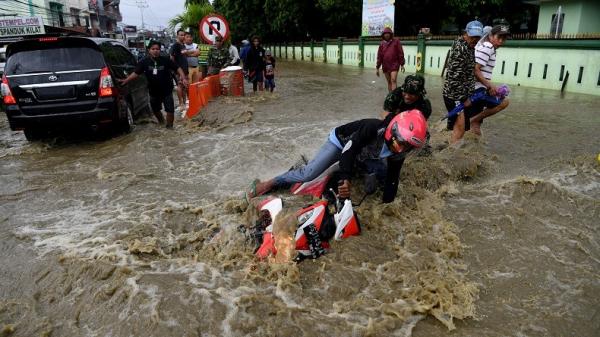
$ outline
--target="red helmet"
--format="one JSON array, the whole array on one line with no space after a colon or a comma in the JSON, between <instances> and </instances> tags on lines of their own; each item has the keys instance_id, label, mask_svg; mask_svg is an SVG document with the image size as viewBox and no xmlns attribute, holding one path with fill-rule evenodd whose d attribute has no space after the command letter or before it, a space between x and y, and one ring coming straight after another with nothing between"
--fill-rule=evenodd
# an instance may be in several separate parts
<instances>
[{"instance_id":1,"label":"red helmet","mask_svg":"<svg viewBox=\"0 0 600 337\"><path fill-rule=\"evenodd\" d=\"M401 113L392 118L385 131L384 136L385 141L391 151L397 153L408 151L413 147L422 147L426 142L427 124L426 120L420 111L416 109L412 109Z\"/></svg>"}]
</instances>

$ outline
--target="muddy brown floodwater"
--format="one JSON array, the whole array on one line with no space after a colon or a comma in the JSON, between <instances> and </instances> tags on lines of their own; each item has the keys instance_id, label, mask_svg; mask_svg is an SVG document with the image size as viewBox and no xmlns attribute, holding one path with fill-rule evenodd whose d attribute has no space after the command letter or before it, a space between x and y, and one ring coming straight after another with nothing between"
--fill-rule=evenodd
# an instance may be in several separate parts
<instances>
[{"instance_id":1,"label":"muddy brown floodwater","mask_svg":"<svg viewBox=\"0 0 600 337\"><path fill-rule=\"evenodd\" d=\"M379 205L380 194L368 198L357 210L364 227L360 236L333 243L331 251L322 258L297 264L259 262L252 255L253 246L237 228L250 218L241 192L253 178L268 178L290 167L303 154L310 156L319 148L332 127L357 119L378 116L386 92L383 81L368 70L330 65L281 62L276 94L216 99L197 119L178 123L175 130L165 130L152 123L140 123L132 133L103 140L56 138L40 143L27 143L21 133L11 132L3 115L0 128L0 336L498 336L598 336L600 332L600 164L596 158L600 149L600 98L515 86L508 109L484 123L482 139L468 134L462 146L447 147L444 127L440 77L427 77L427 88L435 110L430 120L433 150L431 156L411 156L403 167L399 196L392 204ZM289 212L311 201L281 193Z\"/></svg>"}]
</instances>

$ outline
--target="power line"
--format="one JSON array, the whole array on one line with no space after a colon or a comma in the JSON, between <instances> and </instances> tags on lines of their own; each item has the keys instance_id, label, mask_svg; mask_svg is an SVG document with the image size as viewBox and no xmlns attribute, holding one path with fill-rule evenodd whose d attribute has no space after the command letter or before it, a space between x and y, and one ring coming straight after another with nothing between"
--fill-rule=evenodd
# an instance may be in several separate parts
<instances>
[{"instance_id":1,"label":"power line","mask_svg":"<svg viewBox=\"0 0 600 337\"><path fill-rule=\"evenodd\" d=\"M140 9L142 24L142 30L146 29L145 28L145 25L143 12L144 8L149 8L149 6L145 0L136 0L136 4L139 9Z\"/></svg>"}]
</instances>

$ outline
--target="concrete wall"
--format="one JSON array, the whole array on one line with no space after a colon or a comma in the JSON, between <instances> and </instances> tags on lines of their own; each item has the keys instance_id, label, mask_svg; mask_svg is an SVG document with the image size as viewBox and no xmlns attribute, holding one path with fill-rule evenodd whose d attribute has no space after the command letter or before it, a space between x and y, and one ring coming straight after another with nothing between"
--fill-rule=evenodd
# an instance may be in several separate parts
<instances>
[{"instance_id":1,"label":"concrete wall","mask_svg":"<svg viewBox=\"0 0 600 337\"><path fill-rule=\"evenodd\" d=\"M406 72L416 72L416 62L415 64L417 49L416 45L413 41L409 43L404 43L403 47L405 58L405 68ZM364 60L365 67L375 69L376 65L377 57L378 45L374 44L366 44L365 47L365 62Z\"/></svg>"},{"instance_id":2,"label":"concrete wall","mask_svg":"<svg viewBox=\"0 0 600 337\"><path fill-rule=\"evenodd\" d=\"M600 49L577 49L575 45L570 48L567 40L561 45L552 46L548 41L541 47L526 41L510 41L514 43L497 50L497 59L492 78L495 83L503 83L549 89L560 90L564 79L568 71L569 75L565 89L569 91L596 95L600 95ZM442 70L447 51L450 47L444 46L427 46L426 53L426 73L440 75ZM437 67L435 60L442 55L441 67ZM434 65L430 67L430 56L434 56Z\"/></svg>"},{"instance_id":3,"label":"concrete wall","mask_svg":"<svg viewBox=\"0 0 600 337\"><path fill-rule=\"evenodd\" d=\"M584 3L582 10L582 15L581 17L579 31L583 33L600 33L600 1L596 0L589 0Z\"/></svg>"},{"instance_id":4,"label":"concrete wall","mask_svg":"<svg viewBox=\"0 0 600 337\"><path fill-rule=\"evenodd\" d=\"M556 13L560 5L564 14L564 20L562 34L591 33L600 33L600 1L596 0L564 0L558 1L541 2L540 7L537 34L546 34L555 33L550 31L552 19L552 15Z\"/></svg>"},{"instance_id":5,"label":"concrete wall","mask_svg":"<svg viewBox=\"0 0 600 337\"><path fill-rule=\"evenodd\" d=\"M556 90L560 90L567 73L569 73L565 91L596 95L600 96L600 40L527 40L519 41L515 40L507 42L497 53L497 62L493 75L494 82ZM425 73L440 76L452 41L428 41L426 46L424 59ZM342 63L346 66L360 66L360 49L357 42L344 42L342 49ZM414 73L416 69L416 60L417 46L415 41L406 41L403 45L406 62L405 67L407 73ZM365 68L375 69L378 44L369 42L364 45L363 55ZM337 40L331 40L326 43L327 63L337 64L339 50ZM322 43L314 43L314 62L323 62L324 48ZM292 50L294 49L297 61L301 61L302 51L299 43L297 47L292 48L292 44L288 44L287 60L293 60ZM284 45L272 45L267 47L274 51L276 57L280 59L286 59ZM303 49L305 62L310 62L311 46L306 42Z\"/></svg>"}]
</instances>

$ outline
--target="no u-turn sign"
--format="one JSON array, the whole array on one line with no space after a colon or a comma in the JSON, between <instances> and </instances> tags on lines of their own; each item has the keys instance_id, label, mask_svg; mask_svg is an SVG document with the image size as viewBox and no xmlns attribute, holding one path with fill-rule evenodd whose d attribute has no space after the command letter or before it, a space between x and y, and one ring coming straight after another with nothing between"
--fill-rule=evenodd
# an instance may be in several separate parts
<instances>
[{"instance_id":1,"label":"no u-turn sign","mask_svg":"<svg viewBox=\"0 0 600 337\"><path fill-rule=\"evenodd\" d=\"M218 36L222 37L225 41L229 36L229 27L228 23L223 16L216 14L209 14L202 19L199 24L199 29L201 38L206 42L210 44L214 44L215 38Z\"/></svg>"}]
</instances>

